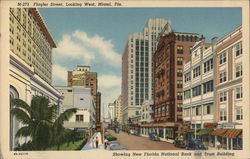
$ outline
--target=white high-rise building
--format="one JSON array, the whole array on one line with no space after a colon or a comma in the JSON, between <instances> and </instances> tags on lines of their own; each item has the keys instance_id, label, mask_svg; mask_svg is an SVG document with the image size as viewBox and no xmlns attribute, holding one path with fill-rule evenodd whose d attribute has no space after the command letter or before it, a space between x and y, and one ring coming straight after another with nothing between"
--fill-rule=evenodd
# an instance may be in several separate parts
<instances>
[{"instance_id":1,"label":"white high-rise building","mask_svg":"<svg viewBox=\"0 0 250 159\"><path fill-rule=\"evenodd\" d=\"M171 32L171 23L169 20L161 18L155 18L153 19L149 19L142 31L143 32L137 32L129 35L124 51L122 58L122 106L123 104L122 113L123 123L127 123L128 119L135 116L139 114L140 108L144 101L144 100L148 100L152 99L153 90L153 84L152 80L153 76L152 56L156 50L158 36Z\"/></svg>"}]
</instances>

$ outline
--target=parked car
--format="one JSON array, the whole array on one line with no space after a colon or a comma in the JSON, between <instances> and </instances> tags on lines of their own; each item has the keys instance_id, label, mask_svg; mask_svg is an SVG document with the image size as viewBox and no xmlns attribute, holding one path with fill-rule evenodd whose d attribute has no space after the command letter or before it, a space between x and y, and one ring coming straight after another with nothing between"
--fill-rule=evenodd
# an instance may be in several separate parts
<instances>
[{"instance_id":1,"label":"parked car","mask_svg":"<svg viewBox=\"0 0 250 159\"><path fill-rule=\"evenodd\" d=\"M155 133L151 133L149 136L149 139L155 141L160 141L160 140L159 136Z\"/></svg>"},{"instance_id":2,"label":"parked car","mask_svg":"<svg viewBox=\"0 0 250 159\"><path fill-rule=\"evenodd\" d=\"M126 148L119 143L119 141L115 140L116 141L111 141L107 144L109 144L109 150L127 150L127 148Z\"/></svg>"},{"instance_id":3,"label":"parked car","mask_svg":"<svg viewBox=\"0 0 250 159\"><path fill-rule=\"evenodd\" d=\"M208 150L208 148L204 145L200 139L196 139L188 141L187 145L186 146L186 150Z\"/></svg>"},{"instance_id":4,"label":"parked car","mask_svg":"<svg viewBox=\"0 0 250 159\"><path fill-rule=\"evenodd\" d=\"M186 146L185 141L179 138L176 138L173 143L174 145L174 146L182 148L185 148Z\"/></svg>"}]
</instances>

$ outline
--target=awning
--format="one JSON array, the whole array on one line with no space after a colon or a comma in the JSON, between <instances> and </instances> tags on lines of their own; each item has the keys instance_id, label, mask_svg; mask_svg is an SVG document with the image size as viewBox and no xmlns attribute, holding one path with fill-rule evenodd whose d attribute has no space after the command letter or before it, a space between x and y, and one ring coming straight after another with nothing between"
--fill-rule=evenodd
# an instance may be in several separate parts
<instances>
[{"instance_id":1,"label":"awning","mask_svg":"<svg viewBox=\"0 0 250 159\"><path fill-rule=\"evenodd\" d=\"M238 138L242 138L243 136L241 133L238 137Z\"/></svg>"},{"instance_id":2,"label":"awning","mask_svg":"<svg viewBox=\"0 0 250 159\"><path fill-rule=\"evenodd\" d=\"M202 135L206 135L213 131L213 129L202 129L198 131L197 134L197 135L202 136Z\"/></svg>"},{"instance_id":3,"label":"awning","mask_svg":"<svg viewBox=\"0 0 250 159\"><path fill-rule=\"evenodd\" d=\"M242 129L228 129L224 135L222 136L229 138L237 138L241 133L242 135Z\"/></svg>"},{"instance_id":4,"label":"awning","mask_svg":"<svg viewBox=\"0 0 250 159\"><path fill-rule=\"evenodd\" d=\"M209 134L211 135L218 136L224 136L225 132L226 134L227 129L217 129L213 131Z\"/></svg>"}]
</instances>

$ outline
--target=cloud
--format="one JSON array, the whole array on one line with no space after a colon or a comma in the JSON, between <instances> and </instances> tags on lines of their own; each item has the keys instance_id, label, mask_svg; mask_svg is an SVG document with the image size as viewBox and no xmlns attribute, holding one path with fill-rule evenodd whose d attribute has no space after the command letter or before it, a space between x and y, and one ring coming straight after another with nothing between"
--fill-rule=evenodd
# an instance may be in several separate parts
<instances>
[{"instance_id":1,"label":"cloud","mask_svg":"<svg viewBox=\"0 0 250 159\"><path fill-rule=\"evenodd\" d=\"M121 62L121 55L114 51L114 46L111 40L106 40L105 38L98 35L94 35L93 37L89 37L86 32L81 31L77 30L76 30L72 36L82 41L85 45L85 46L96 50L98 52L95 52L99 55L103 56L111 65L116 66L120 66Z\"/></svg>"},{"instance_id":2,"label":"cloud","mask_svg":"<svg viewBox=\"0 0 250 159\"><path fill-rule=\"evenodd\" d=\"M98 76L98 87L105 89L108 89L109 88L121 86L121 78L119 76L113 75L102 75Z\"/></svg>"},{"instance_id":3,"label":"cloud","mask_svg":"<svg viewBox=\"0 0 250 159\"><path fill-rule=\"evenodd\" d=\"M66 85L67 77L67 70L66 68L59 65L54 64L53 67L52 71L53 77L53 81L57 83L58 84L60 84L64 83L62 84Z\"/></svg>"},{"instance_id":4,"label":"cloud","mask_svg":"<svg viewBox=\"0 0 250 159\"><path fill-rule=\"evenodd\" d=\"M91 61L94 60L95 56L94 57L95 53L82 46L79 42L75 41L74 40L71 35L66 35L68 34L64 35L61 41L59 41L58 46L59 47L55 48L53 53L55 58L57 59L61 59L61 61L62 61L66 60L70 58L71 59L79 59L79 58L86 64L90 64Z\"/></svg>"}]
</instances>

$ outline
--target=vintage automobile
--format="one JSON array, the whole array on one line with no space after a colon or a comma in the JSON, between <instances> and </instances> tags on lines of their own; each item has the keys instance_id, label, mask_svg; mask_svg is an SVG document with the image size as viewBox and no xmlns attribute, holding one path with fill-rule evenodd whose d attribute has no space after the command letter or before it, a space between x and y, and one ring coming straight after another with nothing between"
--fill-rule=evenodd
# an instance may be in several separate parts
<instances>
[{"instance_id":1,"label":"vintage automobile","mask_svg":"<svg viewBox=\"0 0 250 159\"><path fill-rule=\"evenodd\" d=\"M185 140L184 142L183 138L176 138L173 143L174 145L174 146L182 148L185 148L186 147Z\"/></svg>"},{"instance_id":2,"label":"vintage automobile","mask_svg":"<svg viewBox=\"0 0 250 159\"><path fill-rule=\"evenodd\" d=\"M186 146L186 150L208 150L208 148L204 145L200 139L195 139L188 141L188 142Z\"/></svg>"},{"instance_id":3,"label":"vintage automobile","mask_svg":"<svg viewBox=\"0 0 250 159\"><path fill-rule=\"evenodd\" d=\"M149 136L149 139L155 141L160 141L160 140L159 136L155 133L151 133Z\"/></svg>"},{"instance_id":4,"label":"vintage automobile","mask_svg":"<svg viewBox=\"0 0 250 159\"><path fill-rule=\"evenodd\" d=\"M113 141L109 141L108 143L109 147L109 150L127 150L127 148L126 148L120 144L117 140Z\"/></svg>"}]
</instances>

